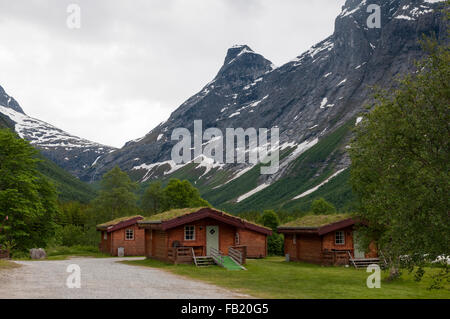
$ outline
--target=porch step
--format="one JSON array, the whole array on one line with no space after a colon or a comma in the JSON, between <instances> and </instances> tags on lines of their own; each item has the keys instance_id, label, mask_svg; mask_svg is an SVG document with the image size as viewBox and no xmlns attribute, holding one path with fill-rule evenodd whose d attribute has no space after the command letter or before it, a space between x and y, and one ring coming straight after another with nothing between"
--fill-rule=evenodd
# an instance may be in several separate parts
<instances>
[{"instance_id":1,"label":"porch step","mask_svg":"<svg viewBox=\"0 0 450 319\"><path fill-rule=\"evenodd\" d=\"M366 268L370 265L374 264L381 265L380 263L380 259L378 258L372 258L368 259L354 259L352 260L355 267L356 268Z\"/></svg>"},{"instance_id":2,"label":"porch step","mask_svg":"<svg viewBox=\"0 0 450 319\"><path fill-rule=\"evenodd\" d=\"M215 263L212 257L206 256L198 256L200 257L196 257L196 262L198 267L202 267L206 266L215 265Z\"/></svg>"}]
</instances>

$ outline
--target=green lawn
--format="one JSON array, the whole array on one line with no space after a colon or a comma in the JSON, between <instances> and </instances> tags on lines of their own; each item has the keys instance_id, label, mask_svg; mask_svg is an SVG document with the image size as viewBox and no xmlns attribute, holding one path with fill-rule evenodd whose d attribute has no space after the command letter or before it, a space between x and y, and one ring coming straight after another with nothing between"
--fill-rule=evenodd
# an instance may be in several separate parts
<instances>
[{"instance_id":1,"label":"green lawn","mask_svg":"<svg viewBox=\"0 0 450 319\"><path fill-rule=\"evenodd\" d=\"M82 257L105 258L111 258L111 256L107 254L101 253L97 247L89 246L74 246L70 247L62 246L58 246L56 247L46 248L47 258L42 260L64 260L70 257ZM20 260L31 260L28 253L23 253L13 259Z\"/></svg>"},{"instance_id":2,"label":"green lawn","mask_svg":"<svg viewBox=\"0 0 450 319\"><path fill-rule=\"evenodd\" d=\"M174 265L152 260L130 261L123 262L130 265L143 266L163 269L178 275L185 276L227 288L259 298L294 298L329 299L334 298L353 299L379 298L383 299L409 298L429 298L450 299L450 287L448 283L445 288L438 290L428 290L431 280L428 274L438 270L433 269L425 276L422 282L415 282L412 276L405 271L401 279L394 282L387 282L382 280L380 289L369 289L366 285L366 280L369 274L364 270L357 270L353 268L335 267L325 267L303 263L290 262L284 262L282 257L271 257L263 260L248 260L246 265L247 271L229 271L217 266L213 266L205 268L197 268L192 265Z\"/></svg>"},{"instance_id":3,"label":"green lawn","mask_svg":"<svg viewBox=\"0 0 450 319\"><path fill-rule=\"evenodd\" d=\"M7 269L17 268L21 266L20 265L16 263L6 260L0 260L0 270Z\"/></svg>"}]
</instances>

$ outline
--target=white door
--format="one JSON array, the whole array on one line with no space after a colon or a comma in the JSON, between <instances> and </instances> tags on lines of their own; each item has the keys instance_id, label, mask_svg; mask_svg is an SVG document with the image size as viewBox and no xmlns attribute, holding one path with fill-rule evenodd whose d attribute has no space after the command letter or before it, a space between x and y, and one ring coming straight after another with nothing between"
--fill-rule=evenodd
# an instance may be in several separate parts
<instances>
[{"instance_id":1,"label":"white door","mask_svg":"<svg viewBox=\"0 0 450 319\"><path fill-rule=\"evenodd\" d=\"M215 249L219 250L219 227L217 226L207 226L206 229L206 239L207 255L210 256L211 254L211 248L215 248Z\"/></svg>"},{"instance_id":2,"label":"white door","mask_svg":"<svg viewBox=\"0 0 450 319\"><path fill-rule=\"evenodd\" d=\"M364 259L365 257L365 253L364 251L358 243L358 232L354 231L353 233L354 251L354 258L357 259Z\"/></svg>"}]
</instances>

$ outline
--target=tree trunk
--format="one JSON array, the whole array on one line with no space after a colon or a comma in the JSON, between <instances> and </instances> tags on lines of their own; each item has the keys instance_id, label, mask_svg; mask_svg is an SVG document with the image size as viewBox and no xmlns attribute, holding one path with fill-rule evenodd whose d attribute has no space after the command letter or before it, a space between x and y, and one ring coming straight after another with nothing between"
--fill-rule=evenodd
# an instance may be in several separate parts
<instances>
[{"instance_id":1,"label":"tree trunk","mask_svg":"<svg viewBox=\"0 0 450 319\"><path fill-rule=\"evenodd\" d=\"M398 278L400 274L399 271L398 267L395 265L391 265L389 273L389 277L387 279L388 281L392 281Z\"/></svg>"}]
</instances>

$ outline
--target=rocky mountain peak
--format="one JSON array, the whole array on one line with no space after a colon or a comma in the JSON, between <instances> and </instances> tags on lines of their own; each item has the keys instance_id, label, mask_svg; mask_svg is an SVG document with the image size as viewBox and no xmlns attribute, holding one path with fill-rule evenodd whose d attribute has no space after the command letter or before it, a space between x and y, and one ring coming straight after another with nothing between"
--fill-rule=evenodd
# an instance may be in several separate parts
<instances>
[{"instance_id":1,"label":"rocky mountain peak","mask_svg":"<svg viewBox=\"0 0 450 319\"><path fill-rule=\"evenodd\" d=\"M214 80L218 84L223 83L230 87L241 86L252 82L259 77L273 69L273 63L265 58L261 54L255 53L248 45L236 45L228 49L224 64Z\"/></svg>"},{"instance_id":2,"label":"rocky mountain peak","mask_svg":"<svg viewBox=\"0 0 450 319\"><path fill-rule=\"evenodd\" d=\"M20 113L25 114L23 110L15 99L7 94L3 88L4 87L0 86L0 106L3 106L11 109L15 111Z\"/></svg>"},{"instance_id":3,"label":"rocky mountain peak","mask_svg":"<svg viewBox=\"0 0 450 319\"><path fill-rule=\"evenodd\" d=\"M228 49L226 57L224 63L225 65L229 64L239 56L243 55L244 54L255 54L255 53L249 46L245 45L234 45L234 46Z\"/></svg>"}]
</instances>

